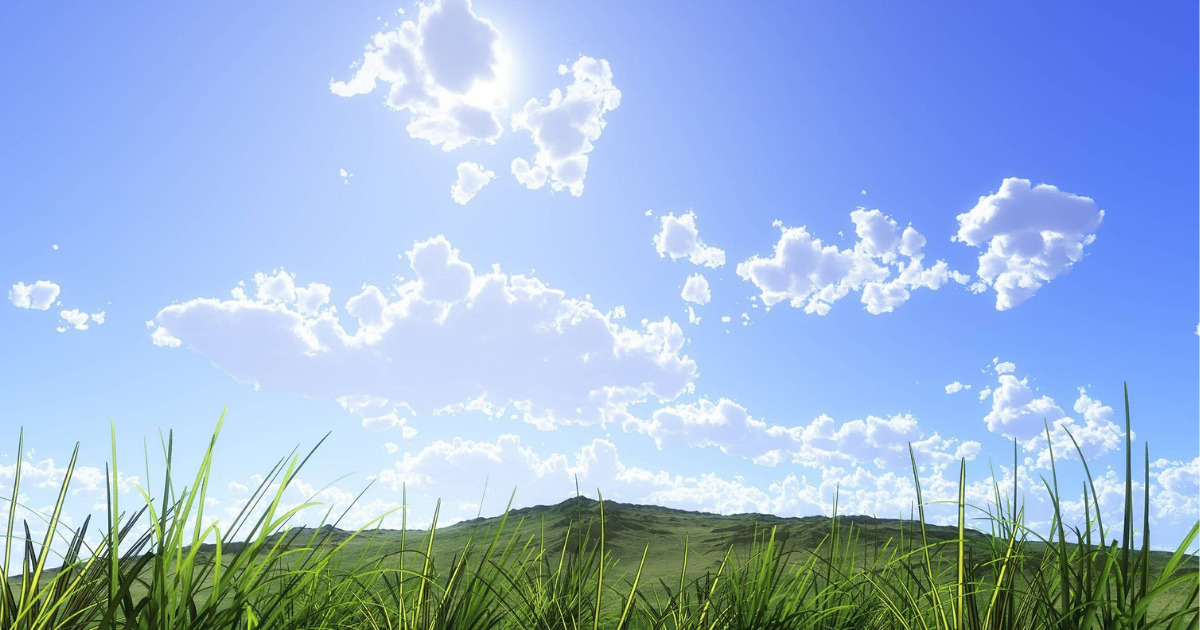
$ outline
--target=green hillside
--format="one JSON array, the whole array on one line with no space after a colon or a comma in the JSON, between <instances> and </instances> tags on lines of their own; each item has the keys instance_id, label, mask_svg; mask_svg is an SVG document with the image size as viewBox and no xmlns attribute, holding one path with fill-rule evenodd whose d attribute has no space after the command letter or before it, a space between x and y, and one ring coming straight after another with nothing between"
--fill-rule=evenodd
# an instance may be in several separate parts
<instances>
[{"instance_id":1,"label":"green hillside","mask_svg":"<svg viewBox=\"0 0 1200 630\"><path fill-rule=\"evenodd\" d=\"M678 584L686 545L688 550L687 577L688 581L717 570L727 553L732 561L743 562L753 554L752 547L774 535L776 542L788 555L789 563L799 566L812 556L828 556L834 543L837 555L848 554L860 570L906 555L914 568L923 562L920 521L884 519L858 515L789 517L753 513L724 515L605 500L603 514L604 549L611 559L607 577L617 582L629 582L646 552L640 583L651 589L665 582ZM435 529L433 545L434 569L449 567L464 549L488 542L499 532L504 543L515 539L545 551L547 561L556 562L564 550L570 556L583 548L586 553L600 545L600 502L579 496L553 505L513 509L506 516L480 517ZM429 530L373 530L356 533L327 526L319 529L295 528L270 538L299 546L315 540L329 546L343 545L336 551L337 564L347 569L362 558L383 559L381 567L398 567L403 549L412 561L428 544ZM958 531L954 526L925 525L926 540L934 551L933 560L949 567L955 562ZM966 552L977 572L988 572L989 549L1005 542L979 530L965 529ZM1153 550L1149 556L1150 575L1159 575L1173 553ZM1030 571L1046 550L1045 543L1025 543ZM1193 554L1185 559L1179 571L1200 569L1200 560ZM213 545L201 545L200 560L212 558ZM238 551L238 544L224 546L226 554Z\"/></svg>"}]
</instances>

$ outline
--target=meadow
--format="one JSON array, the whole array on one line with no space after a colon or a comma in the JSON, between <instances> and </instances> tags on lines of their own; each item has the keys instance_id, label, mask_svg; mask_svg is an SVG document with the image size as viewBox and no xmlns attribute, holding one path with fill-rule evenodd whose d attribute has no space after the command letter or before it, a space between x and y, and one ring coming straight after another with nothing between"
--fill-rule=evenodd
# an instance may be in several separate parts
<instances>
[{"instance_id":1,"label":"meadow","mask_svg":"<svg viewBox=\"0 0 1200 630\"><path fill-rule=\"evenodd\" d=\"M312 504L282 508L283 491L318 449L280 459L253 492L251 500L227 527L205 526L204 508L219 424L198 470L181 480L171 468L175 445L168 435L163 446L165 473L155 496L146 488L134 510L119 505L115 473L110 471L105 520L67 531L61 520L77 446L44 538L36 541L9 497L0 596L0 630L144 629L523 629L851 629L890 628L946 630L1197 628L1200 567L1193 553L1200 520L1170 553L1150 551L1149 494L1139 515L1134 509L1132 451L1127 410L1124 511L1120 539L1110 539L1087 463L1078 451L1088 482L1084 490L1085 526L1072 528L1062 517L1056 464L1042 481L1055 513L1047 533L1030 528L1016 489L996 484L989 506L969 506L964 495L966 463L961 461L955 527L929 524L915 457L911 463L918 496L913 520L837 515L789 518L757 514L722 516L576 497L555 505L520 509L439 528L436 509L429 528L390 530L373 527L344 532L333 514L317 528L292 526L298 513ZM967 526L978 510L988 532ZM17 466L11 497L19 497L21 465ZM99 545L87 544L92 531L99 531Z\"/></svg>"}]
</instances>

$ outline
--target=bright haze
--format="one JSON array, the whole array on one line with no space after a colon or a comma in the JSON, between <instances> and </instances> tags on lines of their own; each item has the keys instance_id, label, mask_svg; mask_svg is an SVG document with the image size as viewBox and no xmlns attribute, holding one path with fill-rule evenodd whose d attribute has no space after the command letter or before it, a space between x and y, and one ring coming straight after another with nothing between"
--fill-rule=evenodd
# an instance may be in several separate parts
<instances>
[{"instance_id":1,"label":"bright haze","mask_svg":"<svg viewBox=\"0 0 1200 630\"><path fill-rule=\"evenodd\" d=\"M970 501L986 505L996 480L1012 488L1014 442L1019 448L1017 478L1035 528L1050 522L1043 482L1054 456L1068 519L1082 519L1082 470L1072 436L1089 462L1108 524L1119 523L1124 489L1124 383L1129 383L1136 504L1142 502L1147 441L1155 547L1174 548L1199 510L1196 4L949 3L917 9L902 3L695 3L448 0L403 4L374 2L80 4L67 11L30 2L0 7L0 298L0 487L12 483L19 430L25 428L25 506L50 507L75 442L82 447L67 513L74 523L104 506L104 470L114 424L123 501L136 504L162 460L160 437L173 430L177 464L189 475L223 412L207 518L231 519L275 460L329 435L285 498L344 506L372 484L341 524L357 528L409 499L411 523L427 523L440 497L443 523L514 507L557 502L575 494L721 513L830 514L836 491L839 512L907 518L914 503L910 445L930 500L953 497L964 460Z\"/></svg>"}]
</instances>

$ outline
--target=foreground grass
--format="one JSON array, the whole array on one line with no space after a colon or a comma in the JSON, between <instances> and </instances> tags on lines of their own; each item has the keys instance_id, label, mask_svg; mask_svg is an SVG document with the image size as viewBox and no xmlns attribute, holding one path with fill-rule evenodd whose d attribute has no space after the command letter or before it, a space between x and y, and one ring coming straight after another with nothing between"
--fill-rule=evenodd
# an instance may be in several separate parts
<instances>
[{"instance_id":1,"label":"foreground grass","mask_svg":"<svg viewBox=\"0 0 1200 630\"><path fill-rule=\"evenodd\" d=\"M968 530L964 462L960 466L957 528L927 525L915 458L912 471L918 487L917 520L910 522L847 517L790 520L760 515L722 517L580 499L537 511L519 510L442 529L413 530L338 530L336 518L319 528L288 528L288 523L305 505L283 510L280 497L313 452L278 461L227 530L202 526L215 434L197 473L178 491L171 467L174 444L164 443L165 475L157 498L144 489L138 511L122 512L112 472L100 546L86 548L90 520L69 535L65 554L52 551L75 461L73 456L44 540L34 541L27 525L17 529L16 503L9 501L3 573L13 578L0 581L0 630L137 629L548 629L612 628L683 629L864 628L977 629L1198 628L1200 572L1190 550L1200 527L1195 524L1173 554L1149 552L1149 508L1134 512L1127 402L1126 491L1122 540L1109 542L1089 473L1085 492L1086 526L1069 529L1061 520L1056 468L1043 482L1056 514L1048 538L1029 530L1016 493L994 486L995 497L985 511L991 534ZM7 566L13 549L24 548L19 568ZM1141 548L1134 548L1133 530L1143 531ZM19 464L11 497L19 496Z\"/></svg>"}]
</instances>

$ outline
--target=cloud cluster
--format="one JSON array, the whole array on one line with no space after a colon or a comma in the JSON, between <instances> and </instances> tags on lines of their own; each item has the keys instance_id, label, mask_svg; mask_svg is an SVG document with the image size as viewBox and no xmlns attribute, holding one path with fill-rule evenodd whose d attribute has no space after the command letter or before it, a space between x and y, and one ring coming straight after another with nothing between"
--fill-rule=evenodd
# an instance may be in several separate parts
<instances>
[{"instance_id":1,"label":"cloud cluster","mask_svg":"<svg viewBox=\"0 0 1200 630\"><path fill-rule=\"evenodd\" d=\"M1161 460L1152 463L1152 468L1156 470L1157 485L1152 487L1151 501L1158 517L1171 520L1193 521L1200 510L1200 456L1188 462Z\"/></svg>"},{"instance_id":2,"label":"cloud cluster","mask_svg":"<svg viewBox=\"0 0 1200 630\"><path fill-rule=\"evenodd\" d=\"M495 179L496 175L493 171L485 169L482 165L472 162L462 162L457 167L457 179L451 187L451 195L453 200L460 205L466 205L482 188Z\"/></svg>"},{"instance_id":3,"label":"cloud cluster","mask_svg":"<svg viewBox=\"0 0 1200 630\"><path fill-rule=\"evenodd\" d=\"M691 209L677 218L673 213L660 217L660 230L652 239L659 257L670 257L672 261L685 259L693 264L716 268L725 265L726 257L724 250L708 245L700 238L696 224L696 214Z\"/></svg>"},{"instance_id":4,"label":"cloud cluster","mask_svg":"<svg viewBox=\"0 0 1200 630\"><path fill-rule=\"evenodd\" d=\"M25 453L21 466L21 490L59 490L68 470L68 466L58 466L53 458L36 459L36 451L31 449ZM71 472L70 494L74 495L85 494L96 496L102 496L107 486L104 469L93 466L77 465ZM118 491L122 493L133 491L139 482L139 476L128 476L123 473L118 473ZM9 464L0 464L0 481L9 481L13 479L16 471L16 461Z\"/></svg>"},{"instance_id":5,"label":"cloud cluster","mask_svg":"<svg viewBox=\"0 0 1200 630\"><path fill-rule=\"evenodd\" d=\"M19 282L12 285L8 295L9 301L18 308L40 310L44 311L49 309L54 303L61 291L60 286L53 282L45 280L39 280L29 285Z\"/></svg>"},{"instance_id":6,"label":"cloud cluster","mask_svg":"<svg viewBox=\"0 0 1200 630\"><path fill-rule=\"evenodd\" d=\"M1028 179L1006 178L997 193L980 197L979 202L968 212L958 215L959 230L954 240L986 251L979 256L978 275L982 284L976 288L981 291L990 286L996 293L996 310L1005 310L1015 307L1030 298L1045 284L1067 271L1084 257L1084 248L1093 242L1104 215L1091 198L1070 194L1045 183L1033 187Z\"/></svg>"},{"instance_id":7,"label":"cloud cluster","mask_svg":"<svg viewBox=\"0 0 1200 630\"><path fill-rule=\"evenodd\" d=\"M693 447L697 448L714 447L727 454L749 459L766 466L787 462L825 470L841 470L864 466L873 466L878 469L903 468L909 463L908 445L931 462L943 465L959 458L973 459L981 447L977 442L945 439L935 432L928 435L920 429L917 419L907 414L883 418L872 416L839 424L824 414L806 425L790 426L774 425L752 417L743 406L722 397L715 403L708 400L659 408L647 421L628 414L622 424L625 431L650 435L660 450Z\"/></svg>"},{"instance_id":8,"label":"cloud cluster","mask_svg":"<svg viewBox=\"0 0 1200 630\"><path fill-rule=\"evenodd\" d=\"M515 488L519 504L553 503L574 496L577 485L584 495L594 497L597 488L610 500L657 504L686 509L697 509L723 513L760 512L786 510L780 501L769 494L738 479L729 480L712 473L690 476L673 475L663 470L654 471L625 463L618 455L616 446L610 440L596 439L573 452L542 454L524 444L518 435L502 435L494 442L469 440L437 441L416 453L408 454L377 476L381 483L395 491L405 486L412 495L437 497L473 508L483 487L464 488L458 471L470 469L481 479L486 479L490 501L486 497L484 512L496 512ZM813 502L791 508L810 513L823 510L812 492Z\"/></svg>"},{"instance_id":9,"label":"cloud cluster","mask_svg":"<svg viewBox=\"0 0 1200 630\"><path fill-rule=\"evenodd\" d=\"M613 83L613 74L607 60L582 56L569 67L560 64L560 75L572 74L573 80L564 92L556 88L550 94L546 104L532 98L512 118L513 131L529 131L537 150L532 163L523 158L515 158L511 164L511 171L519 182L530 189L539 189L548 182L554 191L569 190L572 196L582 196L588 165L588 153L592 151L606 124L605 116L620 105L621 92Z\"/></svg>"},{"instance_id":10,"label":"cloud cluster","mask_svg":"<svg viewBox=\"0 0 1200 630\"><path fill-rule=\"evenodd\" d=\"M889 313L909 299L913 290L921 287L936 290L951 280L964 285L968 279L966 275L950 269L943 260L925 268L923 248L927 240L910 225L901 231L895 221L878 210L868 210L860 208L850 214L859 240L849 249L840 249L834 245L827 245L809 233L805 227L787 228L776 222L783 232L770 258L755 256L737 266L738 275L756 286L767 308L783 301L810 314L826 315L836 301L857 290L866 310L873 314Z\"/></svg>"},{"instance_id":11,"label":"cloud cluster","mask_svg":"<svg viewBox=\"0 0 1200 630\"><path fill-rule=\"evenodd\" d=\"M9 300L16 308L46 311L50 309L56 302L61 292L60 286L53 282L45 280L39 280L27 286L23 281L12 285L8 295ZM89 330L89 322L96 325L104 324L106 317L106 311L100 311L90 314L78 309L63 309L59 311L60 323L56 330L61 333L71 330Z\"/></svg>"},{"instance_id":12,"label":"cloud cluster","mask_svg":"<svg viewBox=\"0 0 1200 630\"><path fill-rule=\"evenodd\" d=\"M991 407L984 419L989 431L1020 442L1024 449L1033 454L1027 464L1043 468L1050 465L1050 453L1046 438L1046 425L1050 430L1050 440L1055 458L1060 461L1078 456L1071 440L1072 435L1086 458L1091 459L1121 447L1124 439L1123 428L1112 421L1113 409L1088 394L1086 388L1078 387L1078 396L1072 408L1079 418L1070 417L1052 397L1044 395L1039 396L1026 377L1019 380L1014 373L1016 368L1011 362L995 362L994 370L998 381L990 390ZM987 399L981 391L981 400Z\"/></svg>"},{"instance_id":13,"label":"cloud cluster","mask_svg":"<svg viewBox=\"0 0 1200 630\"><path fill-rule=\"evenodd\" d=\"M60 315L63 324L55 329L61 333L70 330L85 330L89 329L89 320L96 325L100 325L104 324L106 317L106 311L101 311L90 314L84 312L77 309L61 310Z\"/></svg>"},{"instance_id":14,"label":"cloud cluster","mask_svg":"<svg viewBox=\"0 0 1200 630\"><path fill-rule=\"evenodd\" d=\"M380 81L391 85L384 103L393 110L409 112L412 118L406 129L412 138L424 140L449 152L473 141L494 143L504 131L497 113L508 105L498 94L498 85L503 82L504 58L500 49L500 34L490 21L475 15L470 0L437 0L422 6L416 20L405 21L397 28L375 34L362 59L355 64L356 73L347 81L330 80L330 91L339 96L348 97L373 92Z\"/></svg>"},{"instance_id":15,"label":"cloud cluster","mask_svg":"<svg viewBox=\"0 0 1200 630\"><path fill-rule=\"evenodd\" d=\"M812 481L805 475L795 473L761 484L750 483L740 476L727 477L715 472L682 475L633 464L619 456L617 447L611 440L597 439L569 453L540 453L516 435L503 435L493 442L467 439L439 440L415 453L408 453L377 476L384 487L394 490L406 488L409 497L442 498L443 504L456 505L474 515L483 488L461 484L461 470L474 470L476 478L488 480L483 513L498 513L515 488L517 505L553 503L574 496L577 486L588 497L599 487L606 499L728 514L753 512L792 516L830 513L836 492L840 513L907 517L914 507L915 491L906 463L900 470L877 471L861 467L829 468ZM946 474L946 465L922 465L922 484L928 502L953 498L958 478ZM969 487L969 496L981 504L991 497L990 481ZM949 523L954 517L953 508L930 507L932 522Z\"/></svg>"},{"instance_id":16,"label":"cloud cluster","mask_svg":"<svg viewBox=\"0 0 1200 630\"><path fill-rule=\"evenodd\" d=\"M499 272L479 273L441 236L417 243L404 255L416 277L386 293L369 284L345 303L346 318L328 303L330 291L325 285L310 284L308 289L296 289L294 276L284 271L256 276L257 292L253 298L240 286L230 299L197 298L163 308L151 323L153 342L163 347L187 346L237 379L267 389L339 402L375 426L403 426L402 415L477 410L498 415L511 405L527 421L548 429L561 422L588 423L604 421L613 409L652 398L667 402L692 389L697 365L682 352L685 340L680 326L669 319L645 321L637 328L625 327L584 299L569 298L536 278Z\"/></svg>"}]
</instances>

